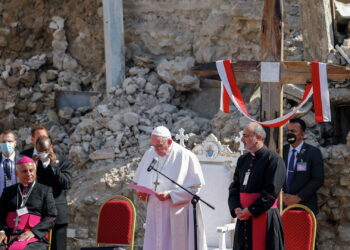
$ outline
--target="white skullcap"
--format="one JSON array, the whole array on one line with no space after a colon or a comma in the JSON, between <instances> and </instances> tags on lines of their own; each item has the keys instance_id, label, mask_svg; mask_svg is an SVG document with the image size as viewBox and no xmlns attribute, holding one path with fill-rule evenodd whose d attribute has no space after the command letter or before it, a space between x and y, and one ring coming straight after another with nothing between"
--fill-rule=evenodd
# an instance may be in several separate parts
<instances>
[{"instance_id":1,"label":"white skullcap","mask_svg":"<svg viewBox=\"0 0 350 250\"><path fill-rule=\"evenodd\" d=\"M167 128L164 126L159 126L155 128L154 128L152 132L152 136L153 135L166 138L171 138L171 133L168 128Z\"/></svg>"}]
</instances>

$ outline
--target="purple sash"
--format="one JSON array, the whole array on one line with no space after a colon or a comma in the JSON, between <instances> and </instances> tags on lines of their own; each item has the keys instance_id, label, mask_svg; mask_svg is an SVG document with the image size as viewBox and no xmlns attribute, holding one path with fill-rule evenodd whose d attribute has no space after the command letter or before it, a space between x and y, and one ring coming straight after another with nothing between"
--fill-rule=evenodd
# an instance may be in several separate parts
<instances>
[{"instance_id":1,"label":"purple sash","mask_svg":"<svg viewBox=\"0 0 350 250\"><path fill-rule=\"evenodd\" d=\"M19 220L17 228L21 230L28 231L35 226L40 223L41 219L41 217L36 215L30 214L26 214L19 217ZM38 239L34 237L29 240L25 241L15 241L9 248L9 250L21 250L25 248L27 244L38 241ZM17 216L16 212L10 212L7 214L6 221L6 225L10 228L15 228L15 220Z\"/></svg>"}]
</instances>

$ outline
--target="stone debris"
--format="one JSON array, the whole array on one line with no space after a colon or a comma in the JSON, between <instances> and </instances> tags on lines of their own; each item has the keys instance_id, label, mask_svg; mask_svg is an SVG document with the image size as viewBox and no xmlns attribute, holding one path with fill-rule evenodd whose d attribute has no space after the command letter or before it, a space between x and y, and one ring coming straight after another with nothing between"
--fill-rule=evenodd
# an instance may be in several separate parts
<instances>
[{"instance_id":1,"label":"stone debris","mask_svg":"<svg viewBox=\"0 0 350 250\"><path fill-rule=\"evenodd\" d=\"M69 158L74 165L73 174L74 180L69 195L70 229L76 230L75 239L69 238L70 250L94 244L98 209L105 199L116 194L122 194L132 199L138 208L138 218L136 234L136 244L141 245L143 234L142 225L145 221L145 207L127 186L131 182L138 162L150 145L149 136L155 126L164 125L170 128L174 136L181 127L191 136L186 144L189 149L204 140L209 133L214 133L222 143L230 145L232 150L238 150L238 143L233 139L249 121L234 108L230 114L218 112L212 120L200 116L186 106L187 92L200 91L200 80L189 71L196 62L210 62L231 54L234 59L254 60L259 53L258 38L260 27L258 8L243 8L247 4L239 1L234 11L242 10L230 27L227 23L230 14L221 9L219 14L200 14L206 17L197 34L193 35L193 29L181 30L181 36L169 28L154 26L160 32L150 32L146 30L139 34L128 31L126 47L127 67L126 77L122 84L105 96L105 80L102 54L95 39L103 41L102 35L91 30L92 25L78 18L75 29L79 31L75 38L65 29L69 19L56 16L50 17L48 32L52 34L51 51L29 56L24 59L0 59L0 89L7 89L0 93L0 128L17 130L19 152L31 143L30 126L41 122L48 128L57 152ZM347 144L331 145L332 126L328 124L315 124L312 103L308 103L303 111L297 115L307 122L307 142L320 147L325 163L325 184L319 192L321 208L319 216L321 250L333 248L335 239L339 240L339 249L343 246L350 227L349 196L350 171L348 167L350 160L350 132L347 137ZM303 39L297 23L298 7L294 0L286 2L287 21L285 49L286 60L303 60ZM97 91L102 94L90 97L90 106L78 108L66 107L56 109L56 94L60 91ZM331 103L350 104L348 84L330 83ZM300 99L304 90L294 85L286 86L284 107L286 114ZM5 48L12 42L9 37L22 23L13 22L7 27L0 27L0 47ZM249 101L247 108L254 119L260 120L259 113L260 96L256 93ZM331 51L328 61L345 65L344 61L336 51ZM35 46L34 38L30 36L25 42L25 49ZM350 50L350 42L346 39L341 47L348 54ZM188 22L186 14L168 18L182 19ZM154 57L142 52L147 49ZM234 30L242 30L237 35ZM220 37L220 42L212 42ZM164 18L162 13L159 18Z\"/></svg>"}]
</instances>

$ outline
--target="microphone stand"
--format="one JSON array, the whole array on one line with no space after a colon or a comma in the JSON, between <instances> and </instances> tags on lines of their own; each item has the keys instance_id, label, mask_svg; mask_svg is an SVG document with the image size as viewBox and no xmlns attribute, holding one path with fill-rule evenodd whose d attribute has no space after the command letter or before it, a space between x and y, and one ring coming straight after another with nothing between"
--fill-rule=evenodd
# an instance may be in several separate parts
<instances>
[{"instance_id":1,"label":"microphone stand","mask_svg":"<svg viewBox=\"0 0 350 250\"><path fill-rule=\"evenodd\" d=\"M196 250L198 249L197 238L197 226L198 228L197 221L197 217L196 204L200 201L201 201L205 204L212 209L216 209L214 207L205 201L201 199L198 195L194 194L190 191L170 178L157 169L155 169L152 165L146 170L149 171L149 173L152 169L164 177L169 180L176 185L188 193L192 195L192 198L191 203L193 207L193 211L194 229L194 250Z\"/></svg>"}]
</instances>

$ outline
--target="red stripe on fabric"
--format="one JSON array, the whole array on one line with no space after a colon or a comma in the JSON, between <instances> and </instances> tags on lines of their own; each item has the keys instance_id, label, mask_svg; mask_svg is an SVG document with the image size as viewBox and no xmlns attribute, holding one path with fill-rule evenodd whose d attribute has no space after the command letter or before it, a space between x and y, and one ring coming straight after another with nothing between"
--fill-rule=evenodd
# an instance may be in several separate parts
<instances>
[{"instance_id":1,"label":"red stripe on fabric","mask_svg":"<svg viewBox=\"0 0 350 250\"><path fill-rule=\"evenodd\" d=\"M266 124L258 122L260 124L263 126L268 127L279 127L283 125L289 121L295 114L292 114L286 118L283 120L282 120L279 122L271 124Z\"/></svg>"},{"instance_id":2,"label":"red stripe on fabric","mask_svg":"<svg viewBox=\"0 0 350 250\"><path fill-rule=\"evenodd\" d=\"M266 238L267 216L267 212L263 213L257 217L252 217L252 249L257 250L266 250ZM261 194L257 193L240 193L240 202L242 207L244 208L248 207L255 202L255 200L259 198ZM277 208L277 200L278 202L277 198L276 200L272 207L270 208Z\"/></svg>"},{"instance_id":3,"label":"red stripe on fabric","mask_svg":"<svg viewBox=\"0 0 350 250\"><path fill-rule=\"evenodd\" d=\"M247 111L245 104L240 91L237 84L231 65L231 60L222 60L224 61L219 61L221 62L224 69L227 80L232 93L232 98L234 99L234 103L240 112L244 114L251 119L256 122L263 126L268 127L279 127L283 125L289 121L294 115L296 113L293 113L287 116L283 120L277 121L280 119L275 119L270 121L260 122L254 120L251 116ZM313 84L308 84L305 89L304 94L298 106L303 103L308 96L309 96L310 92L313 88ZM223 100L227 98L225 97L224 99L224 95L228 95L230 97L225 87L223 92L226 91L226 94L222 94L222 98L221 102L222 108L223 110L224 108ZM275 121L273 120L277 120L276 122L269 124L269 122Z\"/></svg>"},{"instance_id":4,"label":"red stripe on fabric","mask_svg":"<svg viewBox=\"0 0 350 250\"><path fill-rule=\"evenodd\" d=\"M280 121L281 122L270 124L263 124L259 123L262 125L266 127L279 127L283 125L289 121L295 114L292 114L285 119ZM307 97L313 86L311 85L313 84L307 84L305 89L304 94L299 104L298 105L304 101Z\"/></svg>"},{"instance_id":5,"label":"red stripe on fabric","mask_svg":"<svg viewBox=\"0 0 350 250\"><path fill-rule=\"evenodd\" d=\"M312 74L313 94L314 107L315 115L315 120L318 122L322 122L324 121L323 118L322 106L321 95L320 78L319 71L319 63L314 61L312 63Z\"/></svg>"},{"instance_id":6,"label":"red stripe on fabric","mask_svg":"<svg viewBox=\"0 0 350 250\"><path fill-rule=\"evenodd\" d=\"M224 85L223 88L223 94L222 98L223 112L225 113L229 113L230 111L230 98L228 93Z\"/></svg>"},{"instance_id":7,"label":"red stripe on fabric","mask_svg":"<svg viewBox=\"0 0 350 250\"><path fill-rule=\"evenodd\" d=\"M303 102L307 97L309 94L309 93L313 87L313 85L311 84L307 84L305 89L304 94L299 104Z\"/></svg>"},{"instance_id":8,"label":"red stripe on fabric","mask_svg":"<svg viewBox=\"0 0 350 250\"><path fill-rule=\"evenodd\" d=\"M236 81L233 70L232 69L230 60L224 60L223 63L228 81L229 81L230 86L235 99L237 102L242 111L248 116L251 117L246 108L240 91L236 82Z\"/></svg>"}]
</instances>

